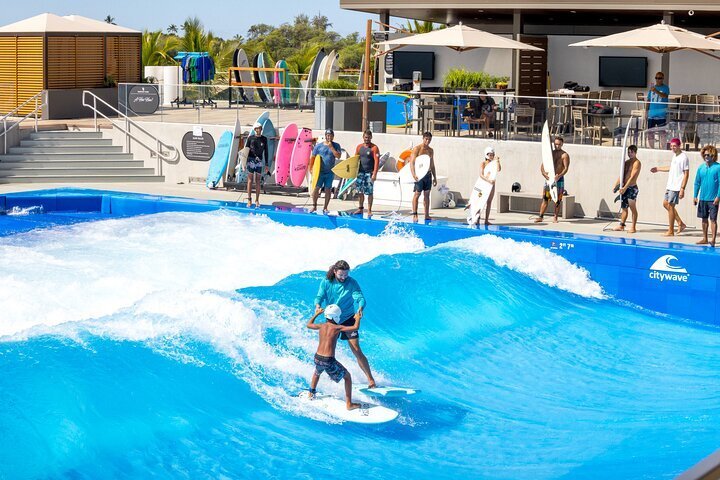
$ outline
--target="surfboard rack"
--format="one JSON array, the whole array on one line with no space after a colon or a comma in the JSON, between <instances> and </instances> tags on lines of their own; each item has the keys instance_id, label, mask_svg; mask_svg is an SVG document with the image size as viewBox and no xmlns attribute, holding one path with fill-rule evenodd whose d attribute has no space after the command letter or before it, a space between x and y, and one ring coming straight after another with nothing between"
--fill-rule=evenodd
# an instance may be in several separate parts
<instances>
[{"instance_id":1,"label":"surfboard rack","mask_svg":"<svg viewBox=\"0 0 720 480\"><path fill-rule=\"evenodd\" d=\"M256 67L229 67L228 70L229 86L253 87L257 88L260 87L287 88L287 85L280 83L274 83L238 82L233 80L234 76L232 72L237 71L245 71L254 72L258 71L273 72L281 72L287 75L288 71L287 69L264 67L266 68Z\"/></svg>"}]
</instances>

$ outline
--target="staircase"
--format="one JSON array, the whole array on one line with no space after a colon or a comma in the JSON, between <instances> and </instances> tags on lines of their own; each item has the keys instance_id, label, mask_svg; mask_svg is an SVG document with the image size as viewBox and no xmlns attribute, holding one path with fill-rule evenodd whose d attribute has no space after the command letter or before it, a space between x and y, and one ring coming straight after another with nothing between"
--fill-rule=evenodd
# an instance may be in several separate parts
<instances>
[{"instance_id":1,"label":"staircase","mask_svg":"<svg viewBox=\"0 0 720 480\"><path fill-rule=\"evenodd\" d=\"M94 182L98 183L111 182L163 182L165 177L155 175L155 168L145 168L143 160L134 160L132 154L123 153L121 146L113 146L111 139L104 139L101 132L49 131L33 132L28 139L22 140L19 146L8 148L8 154L0 156L0 184L7 183L73 183Z\"/></svg>"}]
</instances>

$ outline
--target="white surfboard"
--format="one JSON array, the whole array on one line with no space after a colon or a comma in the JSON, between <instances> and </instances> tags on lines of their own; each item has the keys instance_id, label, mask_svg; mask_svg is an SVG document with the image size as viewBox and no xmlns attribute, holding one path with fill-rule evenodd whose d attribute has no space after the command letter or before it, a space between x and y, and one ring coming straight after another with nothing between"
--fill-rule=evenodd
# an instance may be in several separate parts
<instances>
[{"instance_id":1,"label":"white surfboard","mask_svg":"<svg viewBox=\"0 0 720 480\"><path fill-rule=\"evenodd\" d=\"M404 387L383 386L370 388L359 385L352 387L359 392L370 396L387 397L398 397L412 395L419 393L420 390Z\"/></svg>"},{"instance_id":2,"label":"white surfboard","mask_svg":"<svg viewBox=\"0 0 720 480\"><path fill-rule=\"evenodd\" d=\"M620 166L619 185L621 189L624 183L625 163L628 157L627 155L628 139L631 126L634 117L630 117L627 125L622 144L622 151L620 157Z\"/></svg>"},{"instance_id":3,"label":"white surfboard","mask_svg":"<svg viewBox=\"0 0 720 480\"><path fill-rule=\"evenodd\" d=\"M430 168L430 159L429 155L420 155L415 158L414 167L416 177L420 180L427 174ZM399 177L400 183L415 183L415 180L412 175L411 168L408 166L400 170Z\"/></svg>"},{"instance_id":4,"label":"white surfboard","mask_svg":"<svg viewBox=\"0 0 720 480\"><path fill-rule=\"evenodd\" d=\"M487 203L490 194L494 185L488 182L479 176L475 183L470 199L470 203L469 214L467 218L468 224L473 225L478 223L480 219L480 215ZM493 160L485 168L483 172L484 176L494 181L497 176L498 171L497 166L497 161Z\"/></svg>"},{"instance_id":5,"label":"white surfboard","mask_svg":"<svg viewBox=\"0 0 720 480\"><path fill-rule=\"evenodd\" d=\"M352 410L347 410L346 402L334 396L317 393L313 399L309 398L309 392L303 391L298 396L299 400L305 404L321 410L334 417L344 421L365 424L376 424L389 422L395 420L398 416L398 412L382 406L369 403L362 403L360 408Z\"/></svg>"},{"instance_id":6,"label":"white surfboard","mask_svg":"<svg viewBox=\"0 0 720 480\"><path fill-rule=\"evenodd\" d=\"M542 132L541 141L542 165L549 178L546 183L550 191L550 195L553 201L557 203L558 197L557 186L554 180L555 174L555 170L553 156L553 142L550 136L548 122L545 121Z\"/></svg>"}]
</instances>

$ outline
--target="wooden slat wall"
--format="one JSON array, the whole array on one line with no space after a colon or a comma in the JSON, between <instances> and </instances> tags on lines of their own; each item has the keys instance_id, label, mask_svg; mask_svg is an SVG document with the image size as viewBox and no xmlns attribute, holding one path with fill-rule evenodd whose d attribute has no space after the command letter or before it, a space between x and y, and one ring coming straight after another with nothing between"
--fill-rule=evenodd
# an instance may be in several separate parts
<instances>
[{"instance_id":1,"label":"wooden slat wall","mask_svg":"<svg viewBox=\"0 0 720 480\"><path fill-rule=\"evenodd\" d=\"M117 78L118 82L137 83L141 81L140 62L140 36L124 36L119 38L119 75Z\"/></svg>"},{"instance_id":2,"label":"wooden slat wall","mask_svg":"<svg viewBox=\"0 0 720 480\"><path fill-rule=\"evenodd\" d=\"M76 37L72 36L52 36L47 38L47 89L71 89L76 87Z\"/></svg>"},{"instance_id":3,"label":"wooden slat wall","mask_svg":"<svg viewBox=\"0 0 720 480\"><path fill-rule=\"evenodd\" d=\"M76 88L95 88L102 87L105 75L104 70L104 37L76 37Z\"/></svg>"},{"instance_id":4,"label":"wooden slat wall","mask_svg":"<svg viewBox=\"0 0 720 480\"><path fill-rule=\"evenodd\" d=\"M17 37L9 37L0 37L0 116L1 116L14 109L17 105L16 78L17 73L16 58Z\"/></svg>"},{"instance_id":5,"label":"wooden slat wall","mask_svg":"<svg viewBox=\"0 0 720 480\"><path fill-rule=\"evenodd\" d=\"M17 105L21 104L41 91L44 87L44 81L43 48L44 42L42 37L17 37ZM19 113L24 114L32 112L36 104L32 102L21 109Z\"/></svg>"},{"instance_id":6,"label":"wooden slat wall","mask_svg":"<svg viewBox=\"0 0 720 480\"><path fill-rule=\"evenodd\" d=\"M112 76L117 81L119 77L118 65L119 59L118 53L119 45L119 37L115 36L107 36L105 39L106 47L105 51L106 71L106 76Z\"/></svg>"},{"instance_id":7,"label":"wooden slat wall","mask_svg":"<svg viewBox=\"0 0 720 480\"><path fill-rule=\"evenodd\" d=\"M537 96L542 97L546 95L547 83L547 37L531 37L522 35L520 41L543 49L545 51L519 51L520 60L518 94L519 96Z\"/></svg>"}]
</instances>

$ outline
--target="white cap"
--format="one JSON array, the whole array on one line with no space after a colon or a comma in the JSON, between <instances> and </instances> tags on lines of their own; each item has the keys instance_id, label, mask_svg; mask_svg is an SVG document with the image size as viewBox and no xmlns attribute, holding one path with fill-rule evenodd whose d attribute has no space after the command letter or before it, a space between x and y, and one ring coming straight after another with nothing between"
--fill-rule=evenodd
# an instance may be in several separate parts
<instances>
[{"instance_id":1,"label":"white cap","mask_svg":"<svg viewBox=\"0 0 720 480\"><path fill-rule=\"evenodd\" d=\"M493 155L495 152L494 147L492 146L487 146L485 150L485 157L492 153Z\"/></svg>"},{"instance_id":2,"label":"white cap","mask_svg":"<svg viewBox=\"0 0 720 480\"><path fill-rule=\"evenodd\" d=\"M258 128L262 128L262 124L258 123L260 122L255 122L253 126L253 129Z\"/></svg>"},{"instance_id":3,"label":"white cap","mask_svg":"<svg viewBox=\"0 0 720 480\"><path fill-rule=\"evenodd\" d=\"M339 306L335 304L331 304L326 307L324 311L325 319L334 321L337 323L339 322L341 314L341 310Z\"/></svg>"}]
</instances>

